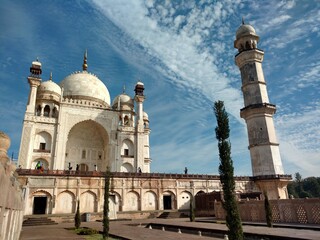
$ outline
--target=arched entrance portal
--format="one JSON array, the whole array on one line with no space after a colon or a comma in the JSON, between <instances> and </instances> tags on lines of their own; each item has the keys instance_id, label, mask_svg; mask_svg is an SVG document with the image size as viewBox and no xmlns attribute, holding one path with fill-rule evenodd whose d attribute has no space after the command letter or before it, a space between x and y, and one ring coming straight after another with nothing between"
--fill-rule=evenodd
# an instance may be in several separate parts
<instances>
[{"instance_id":1,"label":"arched entrance portal","mask_svg":"<svg viewBox=\"0 0 320 240\"><path fill-rule=\"evenodd\" d=\"M33 210L32 214L46 214L50 213L51 210L48 208L50 208L49 204L51 200L51 196L48 192L44 191L39 191L32 194L33 200Z\"/></svg>"},{"instance_id":2,"label":"arched entrance portal","mask_svg":"<svg viewBox=\"0 0 320 240\"><path fill-rule=\"evenodd\" d=\"M91 120L87 120L79 123L73 126L70 131L68 135L68 140L66 145L65 162L65 169L68 169L70 162L70 166L74 170L87 171L102 170L106 168L108 162L109 148L108 150L109 139L108 134L104 128L100 124L96 122Z\"/></svg>"},{"instance_id":3,"label":"arched entrance portal","mask_svg":"<svg viewBox=\"0 0 320 240\"><path fill-rule=\"evenodd\" d=\"M175 209L175 196L172 192L168 191L167 191L163 193L163 208L164 210L168 210Z\"/></svg>"},{"instance_id":4,"label":"arched entrance portal","mask_svg":"<svg viewBox=\"0 0 320 240\"><path fill-rule=\"evenodd\" d=\"M47 196L35 196L34 199L33 210L33 214L44 214L46 213L47 201Z\"/></svg>"}]
</instances>

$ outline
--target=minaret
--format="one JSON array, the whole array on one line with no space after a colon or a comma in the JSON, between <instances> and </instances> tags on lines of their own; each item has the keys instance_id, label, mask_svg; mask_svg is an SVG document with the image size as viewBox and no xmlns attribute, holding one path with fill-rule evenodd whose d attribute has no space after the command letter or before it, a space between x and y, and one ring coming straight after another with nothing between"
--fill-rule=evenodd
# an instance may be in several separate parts
<instances>
[{"instance_id":1,"label":"minaret","mask_svg":"<svg viewBox=\"0 0 320 240\"><path fill-rule=\"evenodd\" d=\"M256 47L260 37L256 33L253 26L242 23L236 33L236 39L233 46L238 49L239 53L235 57L235 61L241 72L242 85L242 89L245 107L240 112L240 116L246 120L249 142L249 148L251 157L253 176L254 181L263 193L267 192L269 199L289 198L286 187L292 176L284 175L279 149L279 145L277 141L273 118L277 107L269 102L266 84L262 68L262 64L264 52Z\"/></svg>"},{"instance_id":2,"label":"minaret","mask_svg":"<svg viewBox=\"0 0 320 240\"><path fill-rule=\"evenodd\" d=\"M37 91L38 86L41 84L41 73L42 75L41 63L37 60L32 62L32 66L30 68L30 76L27 78L30 85L30 90L27 108L26 110L26 114L29 114L34 115L35 113L35 107Z\"/></svg>"},{"instance_id":3,"label":"minaret","mask_svg":"<svg viewBox=\"0 0 320 240\"><path fill-rule=\"evenodd\" d=\"M136 142L135 140L136 146L136 160L136 167L135 165L136 170L138 170L139 166L143 172L144 170L144 130L143 109L143 103L145 99L144 92L144 85L142 82L138 81L136 84L135 89L135 98L134 98L137 104L137 118L135 127L136 129Z\"/></svg>"}]
</instances>

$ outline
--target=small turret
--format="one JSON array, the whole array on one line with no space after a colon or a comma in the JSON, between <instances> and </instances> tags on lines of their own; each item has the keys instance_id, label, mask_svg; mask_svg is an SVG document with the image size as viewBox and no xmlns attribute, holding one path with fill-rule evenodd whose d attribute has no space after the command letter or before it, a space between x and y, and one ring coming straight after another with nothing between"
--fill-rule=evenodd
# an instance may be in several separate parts
<instances>
[{"instance_id":1,"label":"small turret","mask_svg":"<svg viewBox=\"0 0 320 240\"><path fill-rule=\"evenodd\" d=\"M30 86L30 90L28 103L26 113L33 115L35 114L35 107L37 91L38 86L41 84L41 80L42 68L41 70L42 65L37 58L36 61L33 61L31 66L30 69L30 76L27 78Z\"/></svg>"},{"instance_id":2,"label":"small turret","mask_svg":"<svg viewBox=\"0 0 320 240\"><path fill-rule=\"evenodd\" d=\"M37 77L40 78L42 73L42 68L41 70L42 64L38 61L38 57L37 60L32 62L32 66L30 68L30 73L32 74L29 74L33 77Z\"/></svg>"},{"instance_id":3,"label":"small turret","mask_svg":"<svg viewBox=\"0 0 320 240\"><path fill-rule=\"evenodd\" d=\"M134 89L136 95L139 96L144 96L144 88L145 90L144 85L142 82L138 81L135 87L135 91Z\"/></svg>"},{"instance_id":4,"label":"small turret","mask_svg":"<svg viewBox=\"0 0 320 240\"><path fill-rule=\"evenodd\" d=\"M234 47L238 49L239 53L243 51L255 49L257 48L257 44L259 40L259 36L257 35L255 30L251 25L243 23L245 22L243 21L242 20L242 24L238 29L236 33L236 39L234 42Z\"/></svg>"}]
</instances>

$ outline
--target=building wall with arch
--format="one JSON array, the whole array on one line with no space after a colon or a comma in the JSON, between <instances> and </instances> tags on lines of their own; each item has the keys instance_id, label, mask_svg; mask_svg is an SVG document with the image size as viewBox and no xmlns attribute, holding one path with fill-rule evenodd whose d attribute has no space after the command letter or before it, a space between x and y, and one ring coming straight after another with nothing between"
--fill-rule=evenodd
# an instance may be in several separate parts
<instances>
[{"instance_id":1,"label":"building wall with arch","mask_svg":"<svg viewBox=\"0 0 320 240\"><path fill-rule=\"evenodd\" d=\"M24 169L29 169L33 167L33 161L39 158L44 159L48 162L47 166L49 170L58 170L77 169L77 165L86 164L87 167L83 167L80 171L93 171L91 170L104 171L108 166L111 171L119 172L124 171L136 172L139 168L146 172L150 172L150 156L149 151L145 151L144 146L149 144L149 132L139 132L140 140L138 145L136 140L137 128L134 123L135 114L133 108L129 112L125 109L115 110L107 106L91 104L89 100L81 100L58 98L53 101L50 101L40 94L36 99L34 115L26 112L24 121L19 154L19 165ZM119 118L120 116L129 118L130 124L119 124ZM127 165L122 165L125 163L131 164L132 168ZM149 159L145 163L144 159ZM135 156L138 151L139 155Z\"/></svg>"},{"instance_id":2,"label":"building wall with arch","mask_svg":"<svg viewBox=\"0 0 320 240\"><path fill-rule=\"evenodd\" d=\"M110 192L109 205L111 218L116 218L122 214L141 212L147 212L169 210L188 210L190 206L190 199L194 197L197 193L209 193L222 191L219 179L213 180L204 179L205 177L197 179L169 178L151 178L147 176L140 176L136 173L134 177L113 177L110 186ZM47 196L47 206L46 213L59 214L73 214L76 209L77 200L80 200L80 209L82 213L102 213L104 200L104 177L91 177L69 176L67 179L65 176L45 177L26 175L21 177L28 182L26 194L27 201L25 214L32 214L34 198L39 195ZM248 180L236 180L236 192L257 192L258 190L252 181Z\"/></svg>"}]
</instances>

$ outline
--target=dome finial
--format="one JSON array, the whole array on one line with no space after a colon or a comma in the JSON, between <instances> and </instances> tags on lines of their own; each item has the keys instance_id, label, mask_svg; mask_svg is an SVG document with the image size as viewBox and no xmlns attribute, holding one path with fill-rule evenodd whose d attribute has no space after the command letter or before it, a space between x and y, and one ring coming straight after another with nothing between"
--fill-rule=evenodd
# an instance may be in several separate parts
<instances>
[{"instance_id":1,"label":"dome finial","mask_svg":"<svg viewBox=\"0 0 320 240\"><path fill-rule=\"evenodd\" d=\"M244 21L244 17L242 17L242 25L246 24L245 23Z\"/></svg>"},{"instance_id":2,"label":"dome finial","mask_svg":"<svg viewBox=\"0 0 320 240\"><path fill-rule=\"evenodd\" d=\"M123 93L125 93L126 87L124 83L123 88Z\"/></svg>"},{"instance_id":3,"label":"dome finial","mask_svg":"<svg viewBox=\"0 0 320 240\"><path fill-rule=\"evenodd\" d=\"M88 66L87 63L87 49L84 54L83 70L83 71L87 71Z\"/></svg>"},{"instance_id":4,"label":"dome finial","mask_svg":"<svg viewBox=\"0 0 320 240\"><path fill-rule=\"evenodd\" d=\"M49 80L52 81L52 72L50 72L50 75Z\"/></svg>"}]
</instances>

